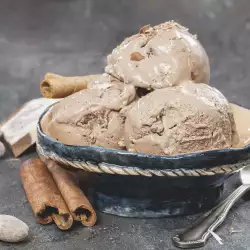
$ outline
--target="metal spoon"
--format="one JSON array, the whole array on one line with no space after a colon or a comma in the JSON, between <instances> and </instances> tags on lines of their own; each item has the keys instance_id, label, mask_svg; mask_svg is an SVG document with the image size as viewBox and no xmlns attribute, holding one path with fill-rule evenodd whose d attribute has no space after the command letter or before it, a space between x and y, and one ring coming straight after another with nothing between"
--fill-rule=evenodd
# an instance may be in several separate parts
<instances>
[{"instance_id":1,"label":"metal spoon","mask_svg":"<svg viewBox=\"0 0 250 250\"><path fill-rule=\"evenodd\" d=\"M176 247L188 249L193 248L201 247L205 245L207 241L211 236L214 231L224 222L228 213L231 208L242 196L245 193L250 189L250 166L243 168L240 172L240 178L242 185L236 189L236 190L217 206L206 213L201 219L194 223L191 227L187 229L182 233L172 238L173 243Z\"/></svg>"}]
</instances>

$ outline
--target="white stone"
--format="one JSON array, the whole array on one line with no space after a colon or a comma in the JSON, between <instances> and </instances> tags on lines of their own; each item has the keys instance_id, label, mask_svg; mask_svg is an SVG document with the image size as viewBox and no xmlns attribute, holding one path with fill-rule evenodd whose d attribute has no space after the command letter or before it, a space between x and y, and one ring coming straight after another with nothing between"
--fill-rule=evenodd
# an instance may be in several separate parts
<instances>
[{"instance_id":1,"label":"white stone","mask_svg":"<svg viewBox=\"0 0 250 250\"><path fill-rule=\"evenodd\" d=\"M0 239L1 241L10 242L19 242L25 240L28 236L29 228L24 222L17 218L13 216L7 215L0 215Z\"/></svg>"}]
</instances>

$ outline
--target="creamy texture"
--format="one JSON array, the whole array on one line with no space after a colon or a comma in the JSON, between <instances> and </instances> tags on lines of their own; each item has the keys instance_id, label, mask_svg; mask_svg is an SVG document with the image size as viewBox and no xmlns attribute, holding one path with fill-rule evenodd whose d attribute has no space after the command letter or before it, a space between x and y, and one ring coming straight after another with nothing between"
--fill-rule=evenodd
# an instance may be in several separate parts
<instances>
[{"instance_id":1,"label":"creamy texture","mask_svg":"<svg viewBox=\"0 0 250 250\"><path fill-rule=\"evenodd\" d=\"M116 48L113 51L107 58L108 64L105 69L105 72L114 77L127 84L132 84L137 87L153 89L156 89L179 85L189 80L198 83L208 83L210 76L210 70L208 57L204 49L195 36L189 33L187 29L177 23L172 21L152 27L148 25L143 27L140 31L140 33L126 39Z\"/></svg>"},{"instance_id":2,"label":"creamy texture","mask_svg":"<svg viewBox=\"0 0 250 250\"><path fill-rule=\"evenodd\" d=\"M121 82L119 81L115 78L110 75L109 75L105 73L103 74L102 74L98 80L96 80L89 82L87 88L90 89L105 89L110 87L116 84Z\"/></svg>"},{"instance_id":3,"label":"creamy texture","mask_svg":"<svg viewBox=\"0 0 250 250\"><path fill-rule=\"evenodd\" d=\"M110 148L115 148L120 149L124 148L124 127L126 112L124 112L124 108L134 101L137 94L133 85L125 85L117 83L115 84L104 88L90 89L84 90L74 94L62 100L51 109L42 121L42 130L50 136L65 144L72 145L95 145Z\"/></svg>"},{"instance_id":4,"label":"creamy texture","mask_svg":"<svg viewBox=\"0 0 250 250\"><path fill-rule=\"evenodd\" d=\"M177 23L172 21L152 27L147 25L142 28L139 33L124 40L108 57L108 64L103 75L98 80L88 84L88 89L74 94L57 103L45 116L42 121L42 128L45 133L63 143L70 145L94 145L108 148L125 149L125 145L129 151L163 155L175 155L221 148L237 147L249 141L249 130L244 126L239 140L234 119L230 105L224 96L216 89L208 86L210 75L209 61L206 52L195 36L189 33L187 29Z\"/></svg>"},{"instance_id":5,"label":"creamy texture","mask_svg":"<svg viewBox=\"0 0 250 250\"><path fill-rule=\"evenodd\" d=\"M125 127L125 133L124 137L126 146L129 151L140 152L162 155L174 155L215 149L232 147L238 140L231 108L225 97L217 90L205 84L199 84L187 83L182 86L156 90L140 99L128 112Z\"/></svg>"}]
</instances>

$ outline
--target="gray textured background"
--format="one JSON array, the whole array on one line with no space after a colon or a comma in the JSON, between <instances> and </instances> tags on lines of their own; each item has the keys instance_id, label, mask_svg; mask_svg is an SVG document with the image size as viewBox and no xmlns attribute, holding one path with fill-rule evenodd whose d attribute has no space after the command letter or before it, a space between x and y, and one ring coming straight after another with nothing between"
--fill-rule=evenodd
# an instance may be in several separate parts
<instances>
[{"instance_id":1,"label":"gray textured background","mask_svg":"<svg viewBox=\"0 0 250 250\"><path fill-rule=\"evenodd\" d=\"M67 75L79 75L102 72L105 64L106 56L111 50L127 36L132 34L145 24L155 24L172 19L176 20L189 27L192 32L197 34L209 54L211 65L211 84L223 92L231 102L235 102L250 108L250 0L180 0L176 1L158 0L48 0L41 1L35 0L1 0L0 6L0 121L6 118L9 114L26 101L39 96L39 82L47 71ZM23 220L29 225L31 230L30 241L19 245L0 243L0 249L65 249L69 250L86 249L144 249L175 249L171 243L171 236L191 223L197 216L192 216L185 218L146 220L120 218L103 214L99 214L99 224L93 228L83 228L79 225L69 232L60 232L54 225L46 226L40 226L36 224L30 208L25 198L19 179L19 168L21 161L31 156L27 154L19 160L11 161L9 152L4 159L0 161L0 213L12 214ZM204 249L233 249L237 250L250 249L250 201L240 201L231 213L228 220L217 233L224 239L225 243L222 247L212 238ZM234 187L235 180L230 180L226 185L226 193L230 192ZM229 233L231 227L242 230L242 232L234 234Z\"/></svg>"}]
</instances>

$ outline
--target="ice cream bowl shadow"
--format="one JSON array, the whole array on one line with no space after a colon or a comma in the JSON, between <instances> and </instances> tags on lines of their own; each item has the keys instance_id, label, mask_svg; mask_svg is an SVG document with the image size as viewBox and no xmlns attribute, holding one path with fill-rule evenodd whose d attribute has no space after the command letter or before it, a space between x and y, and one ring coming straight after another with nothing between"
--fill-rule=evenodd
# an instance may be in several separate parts
<instances>
[{"instance_id":1,"label":"ice cream bowl shadow","mask_svg":"<svg viewBox=\"0 0 250 250\"><path fill-rule=\"evenodd\" d=\"M37 128L37 151L40 156L45 159L50 159L60 164L71 168L85 171L88 176L88 195L94 206L101 211L107 213L127 217L167 217L192 214L208 210L217 204L221 199L223 192L224 181L242 168L250 163L250 144L240 148L232 148L193 153L174 156L163 156L129 152L124 150L119 150L94 146L78 146L66 145L43 133L41 126L41 121L50 108L48 108L41 116Z\"/></svg>"}]
</instances>

